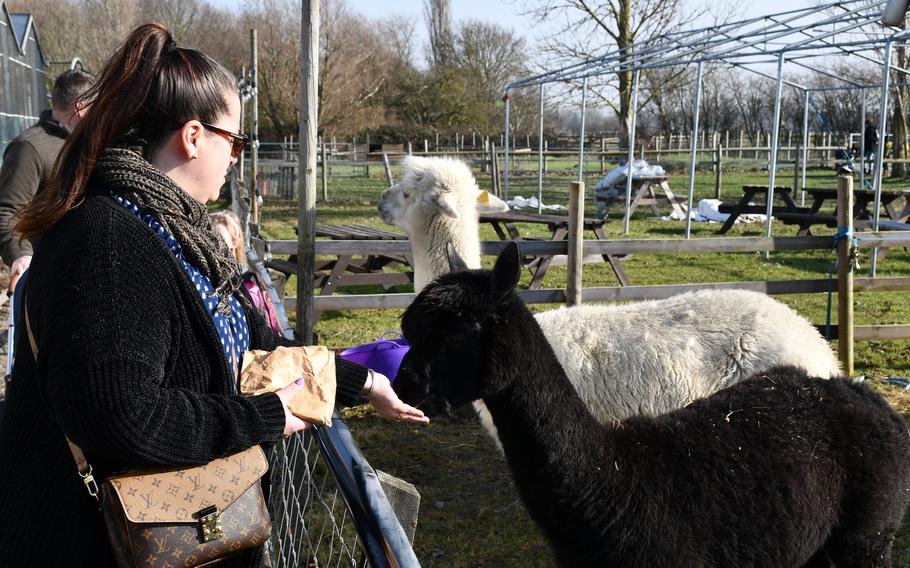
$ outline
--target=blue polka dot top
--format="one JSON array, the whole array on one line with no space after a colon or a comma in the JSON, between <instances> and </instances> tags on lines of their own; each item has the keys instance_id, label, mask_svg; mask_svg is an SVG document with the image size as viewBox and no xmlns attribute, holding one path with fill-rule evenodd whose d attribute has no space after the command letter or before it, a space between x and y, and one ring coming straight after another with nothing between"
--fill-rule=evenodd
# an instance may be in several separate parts
<instances>
[{"instance_id":1,"label":"blue polka dot top","mask_svg":"<svg viewBox=\"0 0 910 568\"><path fill-rule=\"evenodd\" d=\"M141 210L138 206L111 191L111 196L135 216L146 224L162 239L184 269L200 296L215 326L227 361L234 377L238 377L243 354L249 348L250 336L244 310L237 298L233 296L229 299L231 316L226 316L216 311L220 297L215 295L213 286L209 279L195 267L185 260L180 242L164 229L152 214ZM236 393L236 380L232 390ZM232 357L232 353L236 354L236 360Z\"/></svg>"}]
</instances>

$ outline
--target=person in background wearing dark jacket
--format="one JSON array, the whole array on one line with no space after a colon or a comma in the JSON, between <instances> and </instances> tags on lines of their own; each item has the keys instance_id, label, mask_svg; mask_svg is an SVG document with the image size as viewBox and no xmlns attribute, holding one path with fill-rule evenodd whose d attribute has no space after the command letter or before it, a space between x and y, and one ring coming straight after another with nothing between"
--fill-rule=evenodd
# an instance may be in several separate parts
<instances>
[{"instance_id":1,"label":"person in background wearing dark jacket","mask_svg":"<svg viewBox=\"0 0 910 568\"><path fill-rule=\"evenodd\" d=\"M866 172L871 172L874 166L872 160L878 149L879 135L877 129L871 120L867 120L864 125L863 140L863 151L864 165Z\"/></svg>"},{"instance_id":2,"label":"person in background wearing dark jacket","mask_svg":"<svg viewBox=\"0 0 910 568\"><path fill-rule=\"evenodd\" d=\"M19 277L28 267L32 258L32 244L27 241L22 241L13 233L14 217L34 196L46 186L50 172L68 134L78 123L87 110L87 105L76 101L90 88L94 80L93 76L81 70L67 70L56 78L51 97L52 108L41 113L38 123L23 132L7 146L0 169L0 254L4 263L12 269L8 292L12 293Z\"/></svg>"},{"instance_id":3,"label":"person in background wearing dark jacket","mask_svg":"<svg viewBox=\"0 0 910 568\"><path fill-rule=\"evenodd\" d=\"M239 133L240 103L234 76L202 52L177 46L168 31L155 23L136 28L107 64L87 96L93 106L67 139L47 186L26 208L17 229L29 240L40 236L24 289L26 317L37 343L37 361L31 355L27 337L19 340L0 435L0 566L111 566L115 561L96 502L80 479L66 437L81 448L99 481L112 473L141 467L198 465L257 444L269 444L310 426L290 413L287 404L302 387L294 383L274 393L246 397L237 392L238 365L244 351L296 344L274 334L241 292L236 262L210 222L205 204L217 198L225 176L241 152L247 138ZM421 411L403 404L392 391L387 377L336 358L337 403L348 406L369 398L380 416L420 424L428 421ZM218 566L257 566L262 556L261 546L230 558Z\"/></svg>"}]
</instances>

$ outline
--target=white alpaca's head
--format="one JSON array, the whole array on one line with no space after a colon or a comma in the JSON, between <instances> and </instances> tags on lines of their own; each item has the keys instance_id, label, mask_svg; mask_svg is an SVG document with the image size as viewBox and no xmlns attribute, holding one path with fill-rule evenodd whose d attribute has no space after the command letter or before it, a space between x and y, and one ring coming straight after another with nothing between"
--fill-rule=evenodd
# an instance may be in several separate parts
<instances>
[{"instance_id":1,"label":"white alpaca's head","mask_svg":"<svg viewBox=\"0 0 910 568\"><path fill-rule=\"evenodd\" d=\"M508 207L501 199L479 189L469 168L465 163L455 159L409 156L404 159L405 172L400 182L382 192L378 209L384 223L400 227L413 237L414 233L427 226L427 220L439 214L455 219L475 211L479 214L508 211Z\"/></svg>"}]
</instances>

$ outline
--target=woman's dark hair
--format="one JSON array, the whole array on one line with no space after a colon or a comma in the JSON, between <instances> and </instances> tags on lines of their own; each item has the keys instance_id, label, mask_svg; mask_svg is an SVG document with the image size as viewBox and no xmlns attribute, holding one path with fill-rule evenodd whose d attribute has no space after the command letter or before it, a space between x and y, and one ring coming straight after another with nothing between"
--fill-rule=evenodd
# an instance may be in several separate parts
<instances>
[{"instance_id":1,"label":"woman's dark hair","mask_svg":"<svg viewBox=\"0 0 910 568\"><path fill-rule=\"evenodd\" d=\"M144 24L135 29L107 62L97 82L80 98L91 103L89 110L66 140L46 186L23 211L17 227L23 238L31 239L44 233L82 200L95 165L104 150L110 147L141 147L144 155L148 159L167 134L192 119L213 123L229 110L224 92L236 88L236 80L224 67L200 51L176 47L169 31L159 24Z\"/></svg>"}]
</instances>

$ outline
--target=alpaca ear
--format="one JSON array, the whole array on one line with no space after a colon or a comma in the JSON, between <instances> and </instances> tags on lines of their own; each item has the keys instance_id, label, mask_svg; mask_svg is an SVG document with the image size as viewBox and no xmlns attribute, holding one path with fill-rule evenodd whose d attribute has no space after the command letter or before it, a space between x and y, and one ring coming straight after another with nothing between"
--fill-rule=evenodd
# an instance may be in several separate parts
<instances>
[{"instance_id":1,"label":"alpaca ear","mask_svg":"<svg viewBox=\"0 0 910 568\"><path fill-rule=\"evenodd\" d=\"M499 255L492 271L494 290L504 293L511 291L518 283L520 276L520 264L519 247L515 241L510 241Z\"/></svg>"},{"instance_id":2,"label":"alpaca ear","mask_svg":"<svg viewBox=\"0 0 910 568\"><path fill-rule=\"evenodd\" d=\"M442 213L454 219L458 219L459 215L457 211L455 202L456 198L453 192L447 191L438 191L432 196L431 201L434 206Z\"/></svg>"},{"instance_id":3,"label":"alpaca ear","mask_svg":"<svg viewBox=\"0 0 910 568\"><path fill-rule=\"evenodd\" d=\"M470 270L455 248L451 241L446 241L446 251L451 273L452 272L457 272Z\"/></svg>"}]
</instances>

